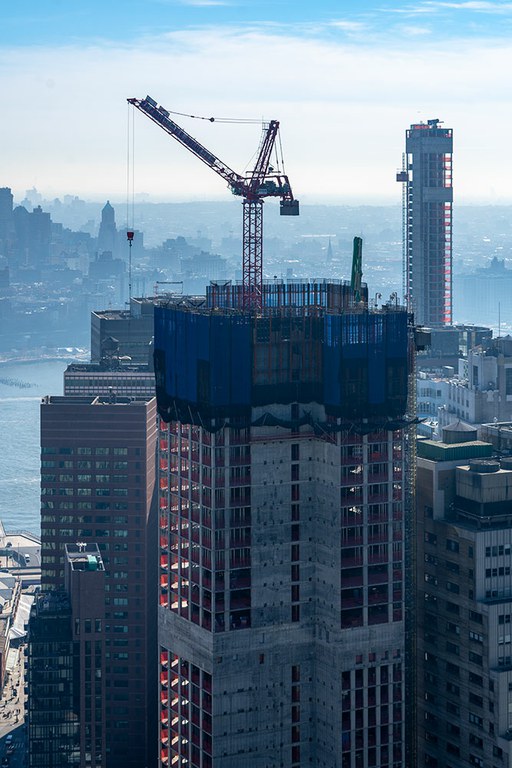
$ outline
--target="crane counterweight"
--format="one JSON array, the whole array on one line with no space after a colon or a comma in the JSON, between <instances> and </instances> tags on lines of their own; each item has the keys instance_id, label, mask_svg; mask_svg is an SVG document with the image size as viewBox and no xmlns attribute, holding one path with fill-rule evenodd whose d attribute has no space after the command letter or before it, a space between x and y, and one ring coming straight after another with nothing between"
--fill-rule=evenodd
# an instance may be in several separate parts
<instances>
[{"instance_id":1,"label":"crane counterweight","mask_svg":"<svg viewBox=\"0 0 512 768\"><path fill-rule=\"evenodd\" d=\"M284 173L275 172L270 165L270 160L279 129L279 121L273 120L265 126L254 169L246 175L240 175L224 163L170 118L170 112L149 96L144 99L129 98L128 102L138 109L224 179L233 194L243 197L243 252L242 256L243 288L243 308L250 310L261 310L262 306L263 252L263 231L262 222L264 197L280 197L280 215L299 216L299 202L294 198L288 178Z\"/></svg>"}]
</instances>

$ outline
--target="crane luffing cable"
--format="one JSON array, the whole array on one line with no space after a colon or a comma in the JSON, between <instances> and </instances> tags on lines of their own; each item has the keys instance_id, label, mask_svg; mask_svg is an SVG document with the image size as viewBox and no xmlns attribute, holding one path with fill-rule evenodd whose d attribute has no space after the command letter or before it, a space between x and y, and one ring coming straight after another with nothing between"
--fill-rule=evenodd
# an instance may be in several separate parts
<instances>
[{"instance_id":1,"label":"crane luffing cable","mask_svg":"<svg viewBox=\"0 0 512 768\"><path fill-rule=\"evenodd\" d=\"M262 309L262 275L263 230L262 223L264 197L280 197L280 215L299 216L299 202L294 198L288 178L284 173L276 170L269 164L279 130L279 122L273 119L263 126L263 133L253 170L243 175L233 170L171 119L170 112L149 96L144 99L131 98L127 101L144 114L226 181L232 193L243 198L243 242L242 265L243 281L242 303L243 309L258 311ZM184 113L172 112L181 116L196 117ZM214 122L215 118L196 118Z\"/></svg>"},{"instance_id":2,"label":"crane luffing cable","mask_svg":"<svg viewBox=\"0 0 512 768\"><path fill-rule=\"evenodd\" d=\"M253 124L266 123L263 120L255 118L242 118L210 117L194 115L171 110L167 110L170 114L212 122L242 124Z\"/></svg>"}]
</instances>

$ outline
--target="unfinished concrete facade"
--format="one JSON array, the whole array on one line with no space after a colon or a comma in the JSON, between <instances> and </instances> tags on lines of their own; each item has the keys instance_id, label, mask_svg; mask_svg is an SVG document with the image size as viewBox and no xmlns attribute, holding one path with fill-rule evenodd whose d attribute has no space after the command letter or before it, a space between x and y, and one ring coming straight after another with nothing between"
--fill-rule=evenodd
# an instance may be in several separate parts
<instances>
[{"instance_id":1,"label":"unfinished concrete facade","mask_svg":"<svg viewBox=\"0 0 512 768\"><path fill-rule=\"evenodd\" d=\"M290 305L253 314L216 306L170 306L156 311L155 364L159 410L167 425L162 422L159 435L160 577L159 637L160 653L160 766L183 765L205 768L333 766L403 766L405 737L404 513L406 502L408 360L410 353L409 315L394 306L371 314L365 306L343 306L345 286L324 285L324 306Z\"/></svg>"}]
</instances>

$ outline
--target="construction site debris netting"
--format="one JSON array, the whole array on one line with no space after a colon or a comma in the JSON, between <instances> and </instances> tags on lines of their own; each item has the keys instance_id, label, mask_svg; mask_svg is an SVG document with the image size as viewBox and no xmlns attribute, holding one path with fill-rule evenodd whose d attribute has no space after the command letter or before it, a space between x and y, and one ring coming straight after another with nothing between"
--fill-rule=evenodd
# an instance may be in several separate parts
<instances>
[{"instance_id":1,"label":"construction site debris netting","mask_svg":"<svg viewBox=\"0 0 512 768\"><path fill-rule=\"evenodd\" d=\"M314 401L324 404L329 414L351 418L380 417L397 418L405 413L407 397L408 355L408 313L400 308L376 312L331 313L320 310L313 314L292 308L287 312L260 315L229 310L195 309L184 307L157 307L155 311L155 368L159 411L166 421L179 416L181 421L207 422L216 418L250 417L251 407L293 402L306 403Z\"/></svg>"}]
</instances>

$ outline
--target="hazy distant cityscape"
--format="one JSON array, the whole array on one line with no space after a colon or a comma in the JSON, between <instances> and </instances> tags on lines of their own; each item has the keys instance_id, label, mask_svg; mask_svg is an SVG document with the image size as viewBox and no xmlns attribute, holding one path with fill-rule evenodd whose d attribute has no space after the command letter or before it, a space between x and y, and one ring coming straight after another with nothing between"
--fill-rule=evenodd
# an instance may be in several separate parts
<instances>
[{"instance_id":1,"label":"hazy distant cityscape","mask_svg":"<svg viewBox=\"0 0 512 768\"><path fill-rule=\"evenodd\" d=\"M101 232L103 206L66 195L62 200L45 201L35 189L28 190L24 200L13 202L8 187L0 191L0 356L9 357L36 354L38 349L68 347L90 348L89 313L99 307L123 307L128 299L129 250L126 235L127 204L113 202ZM326 206L305 204L300 218L283 222L274 206L267 206L264 243L265 278L301 278L317 276L346 279L350 275L352 239L355 234L363 237L363 271L371 296L381 293L384 298L402 286L402 216L400 206ZM135 207L135 236L132 248L132 295L149 296L159 292L202 293L209 280L241 279L240 207L235 201L208 203L137 203ZM455 322L472 322L506 330L512 326L512 308L507 298L512 284L512 206L456 206L453 227L453 298Z\"/></svg>"}]
</instances>

